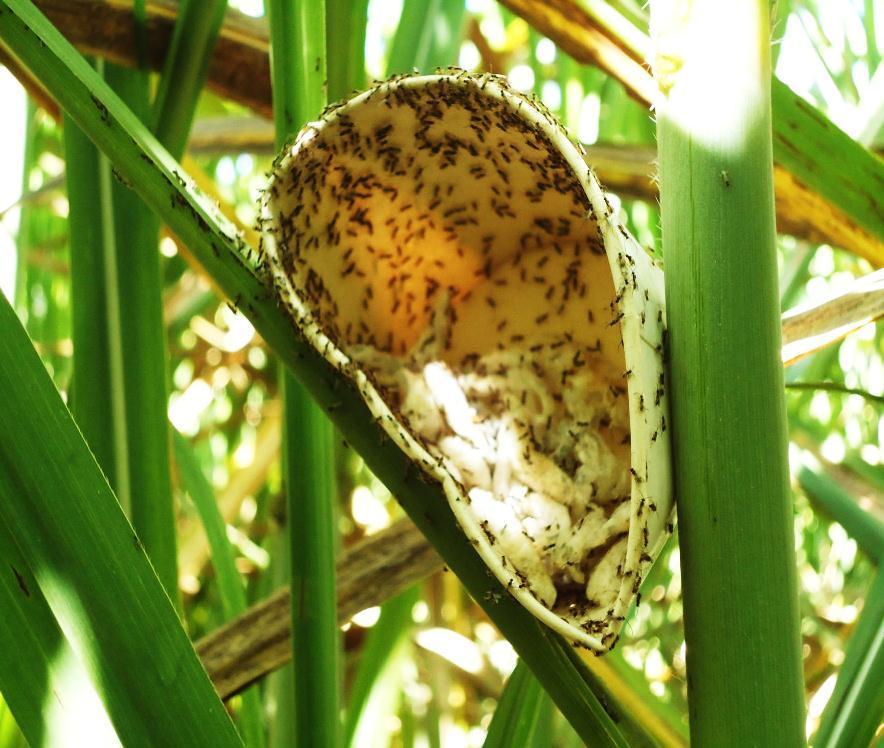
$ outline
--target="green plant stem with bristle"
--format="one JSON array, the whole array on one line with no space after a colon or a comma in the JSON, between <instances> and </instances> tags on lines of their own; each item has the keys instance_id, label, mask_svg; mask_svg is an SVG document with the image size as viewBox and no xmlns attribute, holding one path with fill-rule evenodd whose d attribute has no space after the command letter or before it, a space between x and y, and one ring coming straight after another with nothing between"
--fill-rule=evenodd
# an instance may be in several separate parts
<instances>
[{"instance_id":1,"label":"green plant stem with bristle","mask_svg":"<svg viewBox=\"0 0 884 748\"><path fill-rule=\"evenodd\" d=\"M340 699L339 690L340 634L336 619L335 530L334 430L324 413L293 375L280 366L285 415L283 449L283 462L291 554L292 636L295 712L294 746L337 746L340 734ZM294 6L283 0L272 0L268 6L271 36L271 67L277 144L279 148L306 122L319 114L326 102L326 0L306 0Z\"/></svg>"},{"instance_id":2,"label":"green plant stem with bristle","mask_svg":"<svg viewBox=\"0 0 884 748\"><path fill-rule=\"evenodd\" d=\"M665 1L650 4L657 48L657 79L661 92L657 105L662 215L668 313L675 480L680 531L691 736L696 745L799 745L804 743L804 708L792 512L789 491L779 323L772 173L768 4L762 0L728 4L699 0L680 15Z\"/></svg>"},{"instance_id":3,"label":"green plant stem with bristle","mask_svg":"<svg viewBox=\"0 0 884 748\"><path fill-rule=\"evenodd\" d=\"M334 420L342 434L392 492L480 606L522 657L581 737L594 745L653 745L648 735L607 693L603 683L594 677L566 641L535 620L501 585L489 577L484 564L457 525L440 486L426 483L416 468L374 422L358 391L298 334L247 261L247 249L231 222L201 193L173 159L46 19L26 0L6 0L0 15L0 37L24 64L40 78L69 115L99 147L139 194L164 220L229 297L234 299L272 349Z\"/></svg>"},{"instance_id":4,"label":"green plant stem with bristle","mask_svg":"<svg viewBox=\"0 0 884 748\"><path fill-rule=\"evenodd\" d=\"M28 338L5 299L0 295L0 414L0 521L15 532L15 541L26 564L64 634L98 690L119 737L124 745L240 745L237 736L138 540Z\"/></svg>"}]
</instances>

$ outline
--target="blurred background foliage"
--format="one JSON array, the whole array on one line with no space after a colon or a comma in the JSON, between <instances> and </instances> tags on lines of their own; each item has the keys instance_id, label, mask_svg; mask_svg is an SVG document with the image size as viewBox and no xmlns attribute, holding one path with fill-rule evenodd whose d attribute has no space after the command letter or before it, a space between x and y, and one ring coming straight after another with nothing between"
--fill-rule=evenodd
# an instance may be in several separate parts
<instances>
[{"instance_id":1,"label":"blurred background foliage","mask_svg":"<svg viewBox=\"0 0 884 748\"><path fill-rule=\"evenodd\" d=\"M171 383L168 414L214 492L249 605L267 596L285 577L285 511L278 456L280 437L279 372L248 320L218 296L171 235L161 237ZM517 655L450 574L439 572L384 606L363 611L345 625L345 697L352 706L346 722L347 734L357 746L481 746ZM809 735L816 729L875 573L874 563L826 509L826 494L840 492L880 519L884 516L884 473L880 443L884 427L880 401L834 390L787 390L796 546L798 553ZM598 70L582 66L493 0L438 0L402 8L402 0L370 0L365 39L366 82L415 67L423 71L454 63L467 70L505 73L516 88L536 94L586 146L615 147L622 158L653 159L655 127L651 115L614 80ZM63 396L71 386L71 305L62 130L52 114L30 102L6 70L0 71L5 163L0 206L0 279ZM884 23L873 2L779 1L774 33L777 75L849 134L874 150L884 147L884 69L879 63ZM673 744L687 743L686 675L677 536L670 542L642 587L642 605L629 616L618 649L603 660L667 727ZM202 93L185 165L244 227L254 226L257 201L273 156L273 124L209 92ZM180 575L186 625L194 641L228 619L203 525L181 468L176 478ZM832 295L875 268L867 261L836 247L778 236L783 310ZM883 344L874 323L787 369L787 382L832 382L880 396L884 383ZM403 515L394 499L345 444L337 444L340 546L381 530ZM630 230L651 252L660 255L660 218L656 201L623 194L621 203ZM271 745L284 745L290 706L285 679L276 674L259 684ZM580 743L549 701L538 700L538 719L548 744L567 746ZM11 716L0 701L0 748L22 743ZM263 16L262 0L231 0L230 6L249 16ZM614 3L641 23L644 12L631 0ZM229 704L235 714L242 703L237 696Z\"/></svg>"}]
</instances>

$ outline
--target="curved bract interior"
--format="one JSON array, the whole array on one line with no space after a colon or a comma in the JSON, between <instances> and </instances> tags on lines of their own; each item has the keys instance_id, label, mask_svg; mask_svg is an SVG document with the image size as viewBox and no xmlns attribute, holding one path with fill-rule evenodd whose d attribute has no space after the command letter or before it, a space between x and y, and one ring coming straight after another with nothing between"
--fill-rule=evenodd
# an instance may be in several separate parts
<instances>
[{"instance_id":1,"label":"curved bract interior","mask_svg":"<svg viewBox=\"0 0 884 748\"><path fill-rule=\"evenodd\" d=\"M616 290L598 212L583 186L593 175L575 171L573 147L550 116L491 76L443 75L395 79L326 112L321 122L309 124L278 162L262 209L265 248L281 296L308 337L333 362L359 381L370 408L392 425L390 431L423 469L442 482L457 518L494 573L524 604L572 639L601 650L612 644L638 581L637 553L627 554L636 509L631 474L629 381L621 327L623 293ZM648 549L646 527L640 549Z\"/></svg>"}]
</instances>

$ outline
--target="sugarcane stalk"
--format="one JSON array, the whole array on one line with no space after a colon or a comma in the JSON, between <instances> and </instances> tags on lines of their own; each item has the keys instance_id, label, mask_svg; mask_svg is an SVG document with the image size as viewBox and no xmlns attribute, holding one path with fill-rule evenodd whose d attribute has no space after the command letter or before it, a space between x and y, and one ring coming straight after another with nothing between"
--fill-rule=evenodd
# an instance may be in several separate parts
<instances>
[{"instance_id":1,"label":"sugarcane stalk","mask_svg":"<svg viewBox=\"0 0 884 748\"><path fill-rule=\"evenodd\" d=\"M723 3L699 0L686 7L671 2L652 2L657 100L663 240L668 305L675 478L681 544L691 737L697 745L798 745L804 742L804 711L792 513L789 491L780 340L772 172L769 24L767 2Z\"/></svg>"}]
</instances>

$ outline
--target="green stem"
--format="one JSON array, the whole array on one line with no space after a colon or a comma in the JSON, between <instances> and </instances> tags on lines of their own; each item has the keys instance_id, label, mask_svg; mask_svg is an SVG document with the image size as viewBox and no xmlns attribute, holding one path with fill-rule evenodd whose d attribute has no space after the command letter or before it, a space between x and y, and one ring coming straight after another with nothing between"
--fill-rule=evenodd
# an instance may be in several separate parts
<instances>
[{"instance_id":1,"label":"green stem","mask_svg":"<svg viewBox=\"0 0 884 748\"><path fill-rule=\"evenodd\" d=\"M271 42L271 69L274 103L274 117L278 147L297 132L304 123L318 116L326 101L325 0L303 0L297 4L279 0L268 0Z\"/></svg>"},{"instance_id":2,"label":"green stem","mask_svg":"<svg viewBox=\"0 0 884 748\"><path fill-rule=\"evenodd\" d=\"M865 390L847 387L838 383L821 381L819 382L792 382L785 385L786 389L819 391L827 391L860 396L872 403L880 405L884 404L884 396L876 395Z\"/></svg>"},{"instance_id":3,"label":"green stem","mask_svg":"<svg viewBox=\"0 0 884 748\"><path fill-rule=\"evenodd\" d=\"M109 333L106 321L108 311L107 264L113 253L113 234L104 217L110 215L110 193L107 173L110 167L92 143L73 122L65 121L63 131L69 213L69 236L71 271L72 338L74 345L72 390L70 394L70 406L79 426L109 481L114 485L118 484L115 444L115 406L108 406L108 399L114 400L114 380L112 373Z\"/></svg>"},{"instance_id":4,"label":"green stem","mask_svg":"<svg viewBox=\"0 0 884 748\"><path fill-rule=\"evenodd\" d=\"M294 377L281 367L284 378L283 394L285 403L284 466L291 548L292 632L296 732L294 744L298 746L337 746L340 729L339 696L340 633L337 625L335 561L335 499L333 462L334 430L324 413Z\"/></svg>"},{"instance_id":5,"label":"green stem","mask_svg":"<svg viewBox=\"0 0 884 748\"><path fill-rule=\"evenodd\" d=\"M340 733L339 661L340 637L336 617L334 431L321 409L294 377L281 366L280 373L285 410L283 456L291 550L292 632L295 712L294 746L337 746ZM317 116L326 102L325 0L306 0L294 5L283 0L271 0L269 6L274 113L278 148L305 122Z\"/></svg>"},{"instance_id":6,"label":"green stem","mask_svg":"<svg viewBox=\"0 0 884 748\"><path fill-rule=\"evenodd\" d=\"M670 337L670 371L675 479L680 531L691 738L698 745L798 745L804 742L804 709L793 529L789 490L779 324L772 173L768 3L763 1L723 4L710 0L696 0L685 13L667 15L668 2L652 3L652 21L657 32L658 82L664 93L657 104L663 234Z\"/></svg>"},{"instance_id":7,"label":"green stem","mask_svg":"<svg viewBox=\"0 0 884 748\"><path fill-rule=\"evenodd\" d=\"M16 273L13 300L14 307L23 320L28 317L27 283L28 279L27 264L27 253L33 242L33 213L29 204L23 202L16 239ZM29 180L32 165L36 162L37 108L29 96L26 102L26 113L25 128L22 185L22 197L30 192Z\"/></svg>"},{"instance_id":8,"label":"green stem","mask_svg":"<svg viewBox=\"0 0 884 748\"><path fill-rule=\"evenodd\" d=\"M291 748L292 736L296 735L295 722L294 666L290 663L268 674L265 685L265 691L268 703L275 704L267 724L269 748ZM266 591L269 596L271 590L290 584L290 561L289 538L285 528L279 528L269 539L269 549L270 567L268 571L269 581L272 587Z\"/></svg>"},{"instance_id":9,"label":"green stem","mask_svg":"<svg viewBox=\"0 0 884 748\"><path fill-rule=\"evenodd\" d=\"M362 89L365 83L364 53L368 10L368 0L326 0L327 27L328 73L328 100L333 101L343 98L352 91Z\"/></svg>"},{"instance_id":10,"label":"green stem","mask_svg":"<svg viewBox=\"0 0 884 748\"><path fill-rule=\"evenodd\" d=\"M185 148L215 43L223 21L228 0L182 0L179 5L176 23L152 110L152 131L176 158L180 158Z\"/></svg>"},{"instance_id":11,"label":"green stem","mask_svg":"<svg viewBox=\"0 0 884 748\"><path fill-rule=\"evenodd\" d=\"M117 182L112 186L117 258L109 264L115 296L107 317L114 332L111 343L118 351L122 374L118 385L123 393L124 410L118 430L124 449L119 485L124 503L130 507L132 520L172 601L178 601L175 519L169 463L170 446L167 413L166 343L162 314L162 280L159 254L157 250L159 221L135 193ZM191 2L182 3L152 119L159 138L178 156L182 153L214 43L227 2L214 0L208 5ZM108 82L144 121L149 117L148 79L142 54L141 69L134 71L108 66ZM145 4L140 0L135 8L138 35L142 33Z\"/></svg>"},{"instance_id":12,"label":"green stem","mask_svg":"<svg viewBox=\"0 0 884 748\"><path fill-rule=\"evenodd\" d=\"M111 329L110 343L120 361L122 378L115 383L123 394L122 438L119 465L124 465L127 479L117 484L124 506L129 505L132 522L170 598L179 606L175 520L169 463L170 441L167 412L167 356L162 309L162 282L158 244L158 220L137 194L117 179L111 184L115 255L108 264L113 290L107 317ZM106 65L106 80L128 105L143 119L148 111L148 78L145 72Z\"/></svg>"}]
</instances>

